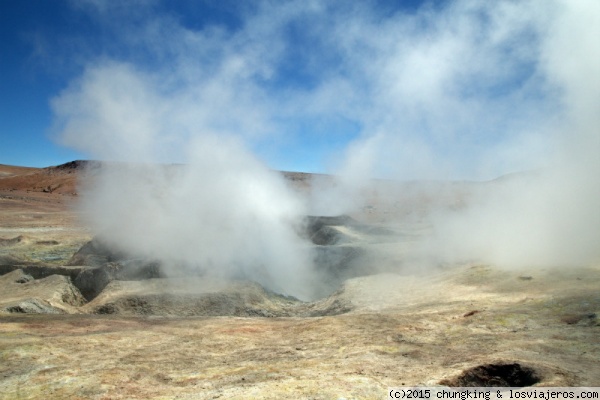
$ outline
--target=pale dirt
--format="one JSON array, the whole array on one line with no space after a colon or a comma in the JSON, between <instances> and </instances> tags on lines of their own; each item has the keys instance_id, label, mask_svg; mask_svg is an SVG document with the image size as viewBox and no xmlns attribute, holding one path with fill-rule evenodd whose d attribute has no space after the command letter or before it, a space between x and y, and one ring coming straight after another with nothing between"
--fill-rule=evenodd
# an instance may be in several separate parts
<instances>
[{"instance_id":1,"label":"pale dirt","mask_svg":"<svg viewBox=\"0 0 600 400\"><path fill-rule=\"evenodd\" d=\"M16 300L36 297L60 307L67 314L0 314L0 399L211 399L215 398L266 399L384 399L387 386L434 385L469 368L488 363L518 363L533 368L541 379L537 386L600 386L600 265L566 269L531 269L506 271L487 265L462 265L427 271L414 271L405 275L385 274L352 279L329 299L352 305L352 311L341 315L314 317L207 317L102 315L86 314L94 304L77 305L78 297L54 298L58 286L68 292L68 279L55 276L23 283L11 282L17 271L0 288L0 297ZM52 262L59 265L91 237L89 232L78 224L78 215L68 207L74 197L64 194L0 190L0 238L10 240L22 234L23 240L0 247L0 255L35 261L57 256ZM136 294L141 284L123 283Z\"/></svg>"}]
</instances>

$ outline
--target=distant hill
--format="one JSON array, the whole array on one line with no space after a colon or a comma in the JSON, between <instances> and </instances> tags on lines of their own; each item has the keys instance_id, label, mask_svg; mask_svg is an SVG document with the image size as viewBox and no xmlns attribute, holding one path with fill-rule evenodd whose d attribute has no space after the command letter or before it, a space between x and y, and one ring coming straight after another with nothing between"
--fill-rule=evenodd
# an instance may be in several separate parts
<instances>
[{"instance_id":1,"label":"distant hill","mask_svg":"<svg viewBox=\"0 0 600 400\"><path fill-rule=\"evenodd\" d=\"M521 173L515 173L486 182L450 181L395 181L374 179L367 185L349 192L345 196L358 196L362 198L359 208L373 220L387 219L392 216L424 215L431 209L436 207L453 208L463 208L471 194L486 187L528 175ZM20 167L0 164L0 193L4 196L12 196L18 192L22 194L27 193L42 198L54 196L77 196L77 182L83 171L101 166L99 161L76 160L59 165L41 168ZM289 184L302 195L306 195L314 189L335 188L338 184L332 175L285 171L279 171Z\"/></svg>"},{"instance_id":2,"label":"distant hill","mask_svg":"<svg viewBox=\"0 0 600 400\"><path fill-rule=\"evenodd\" d=\"M75 160L60 165L41 168L26 167L6 165L0 164L0 191L6 192L17 191L52 193L66 195L77 195L77 179L86 168L97 167L101 165L99 161L81 160ZM308 187L312 178L318 174L285 171L281 172L286 180L292 182L294 186L303 187Z\"/></svg>"},{"instance_id":3,"label":"distant hill","mask_svg":"<svg viewBox=\"0 0 600 400\"><path fill-rule=\"evenodd\" d=\"M34 168L4 165L0 164L0 191L20 191L33 192L52 193L66 195L76 195L77 178L80 172L90 161L76 160L61 165L42 168Z\"/></svg>"}]
</instances>

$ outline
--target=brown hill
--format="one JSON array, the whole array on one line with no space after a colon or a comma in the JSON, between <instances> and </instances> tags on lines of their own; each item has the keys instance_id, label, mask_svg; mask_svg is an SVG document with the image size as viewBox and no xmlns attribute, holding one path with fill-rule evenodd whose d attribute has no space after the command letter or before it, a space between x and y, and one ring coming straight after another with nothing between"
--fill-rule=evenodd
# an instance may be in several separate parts
<instances>
[{"instance_id":1,"label":"brown hill","mask_svg":"<svg viewBox=\"0 0 600 400\"><path fill-rule=\"evenodd\" d=\"M59 165L42 168L24 167L0 164L0 196L5 192L50 193L65 195L77 195L77 181L84 169L90 167L98 166L99 162L95 161L81 160L76 160ZM281 172L285 179L292 183L292 185L303 189L309 186L313 176L320 174L314 174L298 172Z\"/></svg>"},{"instance_id":2,"label":"brown hill","mask_svg":"<svg viewBox=\"0 0 600 400\"><path fill-rule=\"evenodd\" d=\"M0 164L0 192L13 192L17 191L47 193L52 193L66 195L76 195L76 187L78 174L83 168L86 163L85 161L73 161L62 165L43 168L35 168L4 165Z\"/></svg>"}]
</instances>

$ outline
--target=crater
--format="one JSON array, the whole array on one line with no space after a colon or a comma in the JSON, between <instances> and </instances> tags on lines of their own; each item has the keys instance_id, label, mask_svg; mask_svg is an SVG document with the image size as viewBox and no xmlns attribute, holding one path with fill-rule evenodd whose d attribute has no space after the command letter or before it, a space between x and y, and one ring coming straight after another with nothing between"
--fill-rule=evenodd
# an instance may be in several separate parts
<instances>
[{"instance_id":1,"label":"crater","mask_svg":"<svg viewBox=\"0 0 600 400\"><path fill-rule=\"evenodd\" d=\"M507 363L489 364L481 365L465 370L457 377L440 381L441 385L453 387L520 387L531 386L541 381L534 369L527 367L515 362L516 363Z\"/></svg>"}]
</instances>

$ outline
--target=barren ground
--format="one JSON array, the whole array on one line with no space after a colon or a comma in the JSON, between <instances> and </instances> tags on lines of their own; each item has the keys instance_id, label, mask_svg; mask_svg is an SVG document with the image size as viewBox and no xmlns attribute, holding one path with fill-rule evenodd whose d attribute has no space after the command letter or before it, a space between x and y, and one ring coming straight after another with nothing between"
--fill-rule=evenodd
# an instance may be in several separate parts
<instances>
[{"instance_id":1,"label":"barren ground","mask_svg":"<svg viewBox=\"0 0 600 400\"><path fill-rule=\"evenodd\" d=\"M155 315L139 313L94 314L93 302L103 301L101 296L88 303L72 290L71 277L55 275L33 279L17 269L0 277L0 358L0 398L13 399L112 399L229 398L384 399L387 386L447 384L470 368L489 364L508 365L516 363L535 372L539 386L600 386L600 325L600 265L566 269L536 269L504 271L489 265L458 265L432 270L427 273L383 274L349 279L336 294L318 304L291 305L254 287L244 287L237 299L260 305L261 309L293 310L286 315L309 315L307 310L330 309L333 303L347 305L338 315L269 317ZM61 194L30 182L40 182L40 171L0 166L0 257L1 265L21 264L22 269L36 263L49 266L62 266L79 247L90 239L90 232L78 225L77 213L70 207L74 198L70 189ZM61 313L49 314L18 311L19 303L33 299L49 309ZM142 290L139 282L117 281L121 292ZM144 281L155 289L161 282Z\"/></svg>"}]
</instances>

